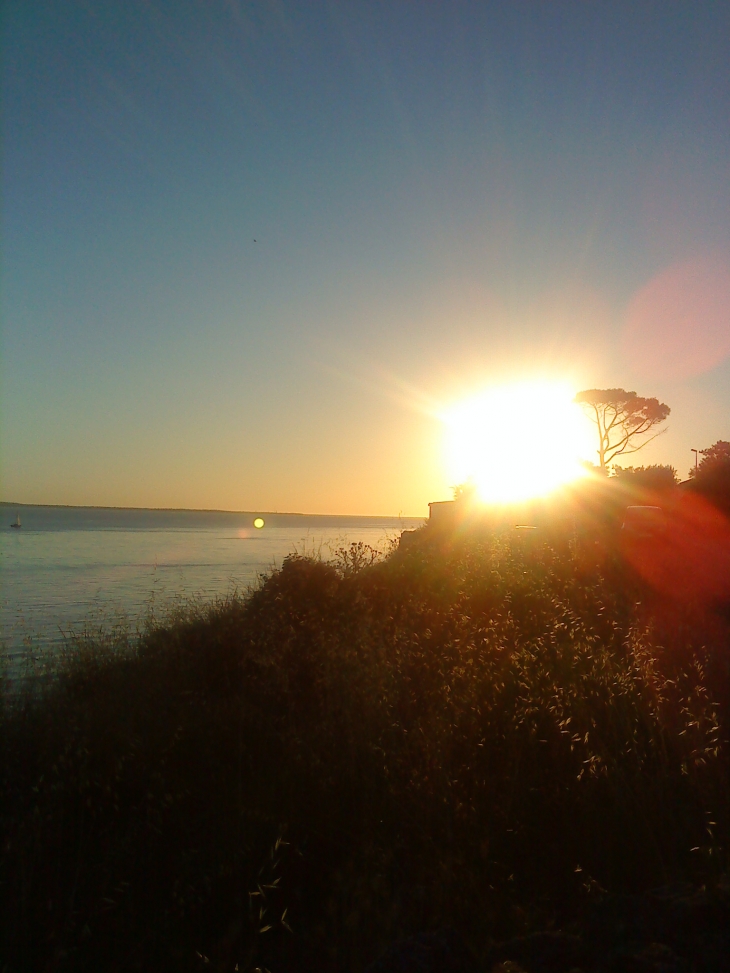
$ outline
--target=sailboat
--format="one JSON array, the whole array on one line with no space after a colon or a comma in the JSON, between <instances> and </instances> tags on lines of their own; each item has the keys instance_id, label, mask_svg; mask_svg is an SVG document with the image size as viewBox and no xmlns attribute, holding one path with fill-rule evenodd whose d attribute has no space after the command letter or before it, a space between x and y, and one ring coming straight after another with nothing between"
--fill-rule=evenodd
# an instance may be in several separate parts
<instances>
[{"instance_id":1,"label":"sailboat","mask_svg":"<svg viewBox=\"0 0 730 973\"><path fill-rule=\"evenodd\" d=\"M21 523L19 515L20 514L16 514L16 518L14 522L9 525L13 528L21 528Z\"/></svg>"}]
</instances>

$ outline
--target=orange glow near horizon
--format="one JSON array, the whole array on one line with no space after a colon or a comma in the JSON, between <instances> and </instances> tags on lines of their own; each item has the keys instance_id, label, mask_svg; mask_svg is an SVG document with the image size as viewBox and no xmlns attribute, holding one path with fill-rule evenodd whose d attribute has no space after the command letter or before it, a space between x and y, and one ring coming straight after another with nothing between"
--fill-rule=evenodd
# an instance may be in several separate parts
<instances>
[{"instance_id":1,"label":"orange glow near horizon","mask_svg":"<svg viewBox=\"0 0 730 973\"><path fill-rule=\"evenodd\" d=\"M447 470L452 483L475 482L480 500L492 503L509 503L546 495L586 474L583 462L595 455L594 433L578 405L573 404L575 392L568 384L538 379L492 387L451 407L442 416L447 431L446 456Z\"/></svg>"}]
</instances>

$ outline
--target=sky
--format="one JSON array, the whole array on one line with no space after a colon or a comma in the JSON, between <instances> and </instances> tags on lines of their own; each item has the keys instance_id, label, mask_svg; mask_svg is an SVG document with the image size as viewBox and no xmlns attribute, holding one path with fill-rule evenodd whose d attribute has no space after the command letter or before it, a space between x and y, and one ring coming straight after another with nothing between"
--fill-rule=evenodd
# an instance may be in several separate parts
<instances>
[{"instance_id":1,"label":"sky","mask_svg":"<svg viewBox=\"0 0 730 973\"><path fill-rule=\"evenodd\" d=\"M382 2L126 0L9 3L3 4L0 497L15 502L208 508L421 516L453 486L445 459L443 410L497 382L555 379L578 389L623 387L671 406L666 432L630 461L670 463L685 477L696 449L730 437L730 9L726 2L529 2Z\"/></svg>"}]
</instances>

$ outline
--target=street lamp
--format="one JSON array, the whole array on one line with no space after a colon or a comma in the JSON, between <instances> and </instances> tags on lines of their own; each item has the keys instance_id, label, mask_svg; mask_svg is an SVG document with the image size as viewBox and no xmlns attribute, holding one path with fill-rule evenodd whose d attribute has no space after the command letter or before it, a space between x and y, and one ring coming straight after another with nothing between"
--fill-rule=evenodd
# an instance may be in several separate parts
<instances>
[{"instance_id":1,"label":"street lamp","mask_svg":"<svg viewBox=\"0 0 730 973\"><path fill-rule=\"evenodd\" d=\"M695 473L697 473L698 465L698 450L693 448L691 448L691 453L692 451L695 455Z\"/></svg>"}]
</instances>

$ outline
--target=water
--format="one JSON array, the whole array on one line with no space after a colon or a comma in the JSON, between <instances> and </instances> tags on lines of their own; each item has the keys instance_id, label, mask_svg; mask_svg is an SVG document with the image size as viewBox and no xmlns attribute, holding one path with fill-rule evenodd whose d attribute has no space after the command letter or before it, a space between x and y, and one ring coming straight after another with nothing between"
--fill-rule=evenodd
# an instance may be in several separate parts
<instances>
[{"instance_id":1,"label":"water","mask_svg":"<svg viewBox=\"0 0 730 973\"><path fill-rule=\"evenodd\" d=\"M61 643L67 633L119 624L139 626L152 609L159 614L180 602L196 598L210 599L246 589L293 552L317 553L328 559L337 548L360 540L381 550L403 530L418 526L424 521L411 519L347 517L187 511L169 511L11 506L0 503L0 637L11 664L27 646L47 650ZM253 527L254 518L261 515L266 523L262 530ZM18 513L22 529L10 528Z\"/></svg>"}]
</instances>

